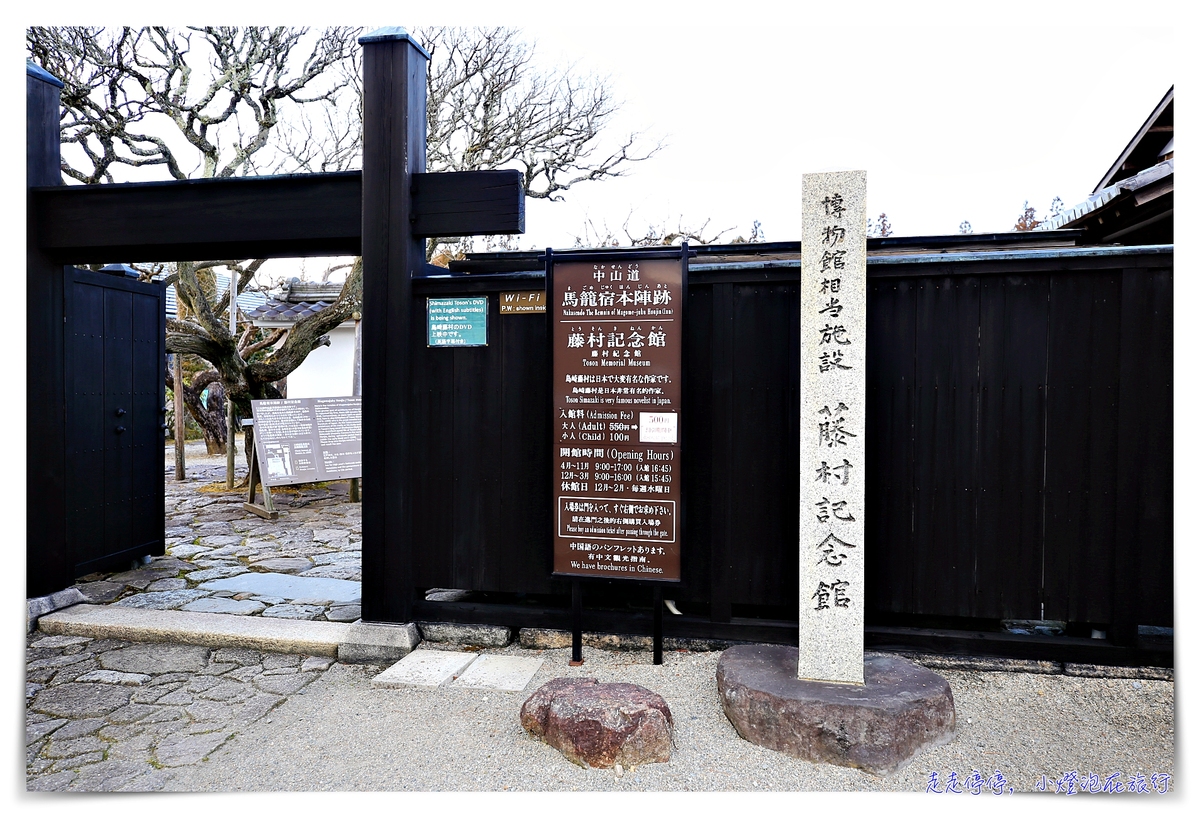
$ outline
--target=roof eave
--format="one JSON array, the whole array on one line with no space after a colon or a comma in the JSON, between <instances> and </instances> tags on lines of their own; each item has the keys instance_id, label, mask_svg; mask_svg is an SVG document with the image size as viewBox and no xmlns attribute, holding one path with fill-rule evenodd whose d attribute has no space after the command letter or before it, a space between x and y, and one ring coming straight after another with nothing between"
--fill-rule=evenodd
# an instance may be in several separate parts
<instances>
[{"instance_id":1,"label":"roof eave","mask_svg":"<svg viewBox=\"0 0 1200 818\"><path fill-rule=\"evenodd\" d=\"M1173 93L1174 89L1173 84L1171 87L1116 160L1093 190L1093 194L1111 185L1124 164L1169 105L1173 102Z\"/></svg>"}]
</instances>

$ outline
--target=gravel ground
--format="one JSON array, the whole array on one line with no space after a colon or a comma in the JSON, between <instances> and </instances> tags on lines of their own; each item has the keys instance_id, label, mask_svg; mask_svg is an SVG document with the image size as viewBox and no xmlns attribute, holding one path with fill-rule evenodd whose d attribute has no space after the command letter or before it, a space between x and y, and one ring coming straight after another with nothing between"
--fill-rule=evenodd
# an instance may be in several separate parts
<instances>
[{"instance_id":1,"label":"gravel ground","mask_svg":"<svg viewBox=\"0 0 1200 818\"><path fill-rule=\"evenodd\" d=\"M719 653L668 653L663 666L653 667L649 653L586 649L584 667L569 668L569 649L530 651L514 645L488 653L544 656L546 662L523 693L451 689L372 689L369 679L383 667L335 665L316 681L213 753L206 762L178 770L165 789L181 791L323 790L496 791L925 791L934 772L943 790L953 772L965 793L973 771L990 780L999 771L1016 792L1037 791L1040 780L1050 793L1074 771L1081 784L1093 773L1101 783L1114 772L1124 784L1142 774L1149 789L1152 775L1174 775L1174 683L1168 681L1088 678L1028 673L942 671L952 684L958 715L958 734L951 743L918 756L909 766L885 778L850 769L810 764L741 740L723 714L716 692L715 674ZM613 770L582 769L568 762L556 750L526 735L517 716L523 700L538 686L556 676L582 676L641 684L665 696L676 721L676 747L670 763L645 765L618 776Z\"/></svg>"}]
</instances>

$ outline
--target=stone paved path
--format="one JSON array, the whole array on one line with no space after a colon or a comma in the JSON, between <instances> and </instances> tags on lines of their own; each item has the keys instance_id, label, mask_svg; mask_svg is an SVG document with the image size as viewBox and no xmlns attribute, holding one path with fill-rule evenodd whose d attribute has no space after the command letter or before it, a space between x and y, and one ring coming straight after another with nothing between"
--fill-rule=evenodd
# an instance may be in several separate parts
<instances>
[{"instance_id":1,"label":"stone paved path","mask_svg":"<svg viewBox=\"0 0 1200 818\"><path fill-rule=\"evenodd\" d=\"M206 588L205 583L253 572L361 582L361 505L348 500L348 480L274 490L274 498L281 515L277 521L264 520L241 509L245 490L224 491L224 456L210 457L189 451L188 482L174 482L171 447L166 448L166 556L155 558L149 565L116 572L90 574L75 584L90 603L161 609L175 609L287 618L353 622L361 617L358 599L282 596ZM238 466L239 480L246 467Z\"/></svg>"},{"instance_id":2,"label":"stone paved path","mask_svg":"<svg viewBox=\"0 0 1200 818\"><path fill-rule=\"evenodd\" d=\"M176 644L134 643L32 633L27 636L26 677L27 788L31 790L140 791L161 789L178 767L198 763L248 725L270 716L271 711L317 678L333 663L332 659ZM245 490L224 491L224 457L206 457L189 446L188 482L174 482L171 448L166 448L166 554L143 566L82 577L75 585L90 603L349 622L360 619L359 600L297 599L200 587L209 581L251 573L361 581L361 505L348 502L348 481L288 488L275 494L280 520L265 521L240 509Z\"/></svg>"},{"instance_id":3,"label":"stone paved path","mask_svg":"<svg viewBox=\"0 0 1200 818\"><path fill-rule=\"evenodd\" d=\"M269 717L274 709L318 678L334 663L331 658L276 654L239 649L45 635L38 632L27 635L26 708L27 789L62 791L145 791L162 789L174 776L174 769L200 762L250 724Z\"/></svg>"}]
</instances>

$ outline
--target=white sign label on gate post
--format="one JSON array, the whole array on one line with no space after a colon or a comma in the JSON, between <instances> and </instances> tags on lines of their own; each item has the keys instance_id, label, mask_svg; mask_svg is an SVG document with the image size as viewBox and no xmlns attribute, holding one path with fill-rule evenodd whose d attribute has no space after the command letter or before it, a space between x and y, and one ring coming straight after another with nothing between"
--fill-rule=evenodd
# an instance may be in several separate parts
<instances>
[{"instance_id":1,"label":"white sign label on gate post","mask_svg":"<svg viewBox=\"0 0 1200 818\"><path fill-rule=\"evenodd\" d=\"M866 174L863 170L803 175L802 198L802 272L800 288L800 347L801 409L800 416L799 637L798 679L863 684L865 460L866 222Z\"/></svg>"}]
</instances>

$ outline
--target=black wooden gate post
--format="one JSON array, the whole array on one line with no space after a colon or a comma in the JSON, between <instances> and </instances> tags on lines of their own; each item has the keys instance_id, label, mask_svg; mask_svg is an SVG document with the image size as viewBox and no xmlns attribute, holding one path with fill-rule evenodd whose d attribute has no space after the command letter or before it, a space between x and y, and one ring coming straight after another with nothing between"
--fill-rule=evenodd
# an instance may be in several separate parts
<instances>
[{"instance_id":1,"label":"black wooden gate post","mask_svg":"<svg viewBox=\"0 0 1200 818\"><path fill-rule=\"evenodd\" d=\"M412 561L410 412L411 390L411 325L412 276L424 265L423 241L413 236L413 173L424 173L426 160L426 73L429 54L401 28L382 28L358 40L363 46L363 179L362 216L363 300L371 306L363 311L363 368L370 376L363 383L364 477L362 572L362 612L364 620L411 622L413 582Z\"/></svg>"},{"instance_id":2,"label":"black wooden gate post","mask_svg":"<svg viewBox=\"0 0 1200 818\"><path fill-rule=\"evenodd\" d=\"M73 555L68 552L66 539L65 450L63 359L63 265L54 263L38 245L35 212L31 198L27 201L26 386L27 596L39 596L60 590L73 583ZM61 82L37 66L27 62L27 188L61 184L59 123Z\"/></svg>"}]
</instances>

